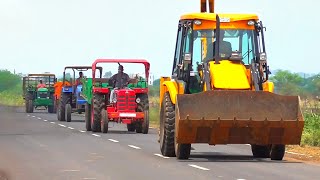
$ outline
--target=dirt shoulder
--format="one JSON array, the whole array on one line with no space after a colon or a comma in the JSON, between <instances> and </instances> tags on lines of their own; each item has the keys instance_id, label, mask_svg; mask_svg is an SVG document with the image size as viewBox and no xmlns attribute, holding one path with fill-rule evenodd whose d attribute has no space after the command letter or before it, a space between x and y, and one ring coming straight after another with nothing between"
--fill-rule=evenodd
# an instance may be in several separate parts
<instances>
[{"instance_id":1,"label":"dirt shoulder","mask_svg":"<svg viewBox=\"0 0 320 180\"><path fill-rule=\"evenodd\" d=\"M320 147L305 146L303 147L296 145L288 145L286 149L286 157L308 162L316 163L320 165Z\"/></svg>"}]
</instances>

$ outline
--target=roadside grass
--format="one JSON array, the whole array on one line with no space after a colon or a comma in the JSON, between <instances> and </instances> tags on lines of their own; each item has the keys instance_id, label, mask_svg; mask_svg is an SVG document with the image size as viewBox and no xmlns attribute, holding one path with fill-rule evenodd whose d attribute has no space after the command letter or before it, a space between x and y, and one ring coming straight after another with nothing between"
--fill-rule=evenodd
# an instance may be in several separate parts
<instances>
[{"instance_id":1,"label":"roadside grass","mask_svg":"<svg viewBox=\"0 0 320 180\"><path fill-rule=\"evenodd\" d=\"M12 91L2 91L4 92L0 92L0 103L1 105L12 106L22 106L24 105L24 101L22 95L21 97L21 93L19 93Z\"/></svg>"},{"instance_id":2,"label":"roadside grass","mask_svg":"<svg viewBox=\"0 0 320 180\"><path fill-rule=\"evenodd\" d=\"M320 116L319 114L311 113L304 113L305 123L304 129L301 142L301 146L309 145L310 146L316 146L320 147Z\"/></svg>"},{"instance_id":3,"label":"roadside grass","mask_svg":"<svg viewBox=\"0 0 320 180\"><path fill-rule=\"evenodd\" d=\"M155 96L153 96L149 98L150 110L149 119L150 117L150 126L155 128L159 128L159 97Z\"/></svg>"}]
</instances>

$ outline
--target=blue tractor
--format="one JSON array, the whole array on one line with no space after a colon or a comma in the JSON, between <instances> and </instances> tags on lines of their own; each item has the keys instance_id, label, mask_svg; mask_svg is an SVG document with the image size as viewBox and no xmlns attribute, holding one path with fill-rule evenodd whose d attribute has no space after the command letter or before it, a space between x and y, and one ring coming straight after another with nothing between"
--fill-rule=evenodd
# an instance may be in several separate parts
<instances>
[{"instance_id":1,"label":"blue tractor","mask_svg":"<svg viewBox=\"0 0 320 180\"><path fill-rule=\"evenodd\" d=\"M79 113L80 114L85 111L85 106L86 100L81 96L82 86L82 80L86 78L84 77L76 79L76 71L79 72L79 76L84 72L82 71L87 71L93 67L91 66L67 66L64 68L63 77L63 85L61 90L61 94L58 100L57 117L59 121L64 121L71 122L71 114L75 112ZM73 72L73 78L69 77L66 78L66 70L70 70L70 68ZM102 69L100 66L99 68L100 74L102 73Z\"/></svg>"}]
</instances>

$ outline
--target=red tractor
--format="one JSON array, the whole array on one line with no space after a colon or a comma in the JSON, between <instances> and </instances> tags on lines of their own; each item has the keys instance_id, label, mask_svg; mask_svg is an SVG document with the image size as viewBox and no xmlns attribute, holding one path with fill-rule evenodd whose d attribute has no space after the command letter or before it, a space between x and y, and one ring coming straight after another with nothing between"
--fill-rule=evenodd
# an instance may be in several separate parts
<instances>
[{"instance_id":1,"label":"red tractor","mask_svg":"<svg viewBox=\"0 0 320 180\"><path fill-rule=\"evenodd\" d=\"M82 95L87 101L85 107L86 111L85 115L86 127L87 131L99 132L108 133L108 126L109 122L113 122L127 124L128 131L135 131L139 133L147 134L149 127L149 112L148 89L148 82L150 66L149 62L147 60L139 59L96 59L92 65L92 79L86 79L83 88ZM110 82L110 78L96 78L97 63L119 63L139 63L144 65L145 69L145 78L140 77L130 78L126 87L120 88L114 88L113 82ZM112 99L109 97L113 90Z\"/></svg>"}]
</instances>

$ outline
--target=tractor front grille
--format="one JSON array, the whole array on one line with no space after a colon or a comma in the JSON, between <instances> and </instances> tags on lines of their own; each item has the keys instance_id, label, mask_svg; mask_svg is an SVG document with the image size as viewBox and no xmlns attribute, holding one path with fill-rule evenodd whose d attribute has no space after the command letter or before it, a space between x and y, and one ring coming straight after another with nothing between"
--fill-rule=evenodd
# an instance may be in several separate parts
<instances>
[{"instance_id":1,"label":"tractor front grille","mask_svg":"<svg viewBox=\"0 0 320 180\"><path fill-rule=\"evenodd\" d=\"M47 98L48 97L48 93L44 92L45 93L41 92L39 93L38 94L38 98Z\"/></svg>"},{"instance_id":2,"label":"tractor front grille","mask_svg":"<svg viewBox=\"0 0 320 180\"><path fill-rule=\"evenodd\" d=\"M134 112L136 108L135 95L118 95L117 100L117 104L119 112L120 111L126 111L130 112L128 111Z\"/></svg>"}]
</instances>

